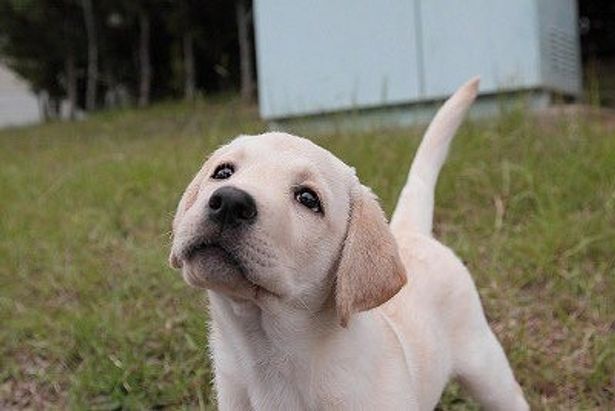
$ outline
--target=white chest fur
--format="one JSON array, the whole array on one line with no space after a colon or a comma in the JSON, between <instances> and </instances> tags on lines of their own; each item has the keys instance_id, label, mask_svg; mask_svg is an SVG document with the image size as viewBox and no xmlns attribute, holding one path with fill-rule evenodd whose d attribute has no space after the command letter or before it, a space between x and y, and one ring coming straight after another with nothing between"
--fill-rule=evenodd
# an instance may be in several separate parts
<instances>
[{"instance_id":1,"label":"white chest fur","mask_svg":"<svg viewBox=\"0 0 615 411\"><path fill-rule=\"evenodd\" d=\"M418 409L415 393L411 392L411 372L408 368L408 361L403 361L410 353L399 344L391 344L390 339L397 340L394 330L381 319L377 311L356 316L346 329L339 327L334 319L320 313L318 318L296 315L270 315L254 307L232 302L224 297L210 293L212 326L210 342L216 375L216 385L220 409L249 409L260 410L283 409L291 410L332 409Z\"/></svg>"}]
</instances>

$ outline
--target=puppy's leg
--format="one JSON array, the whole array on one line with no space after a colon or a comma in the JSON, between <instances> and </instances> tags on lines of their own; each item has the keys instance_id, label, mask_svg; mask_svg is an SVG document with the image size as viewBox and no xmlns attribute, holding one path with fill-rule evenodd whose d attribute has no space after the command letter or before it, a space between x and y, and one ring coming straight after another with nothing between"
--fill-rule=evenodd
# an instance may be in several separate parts
<instances>
[{"instance_id":1,"label":"puppy's leg","mask_svg":"<svg viewBox=\"0 0 615 411\"><path fill-rule=\"evenodd\" d=\"M470 340L466 340L467 344L462 344L456 351L456 371L459 381L482 406L489 410L530 410L519 385L515 379L504 352L496 338L483 319L484 324L479 331L467 336Z\"/></svg>"},{"instance_id":2,"label":"puppy's leg","mask_svg":"<svg viewBox=\"0 0 615 411\"><path fill-rule=\"evenodd\" d=\"M432 275L431 282L440 292L434 301L434 305L440 316L448 333L450 354L452 354L452 367L454 375L460 382L485 409L513 411L529 409L519 385L516 381L505 354L497 339L490 328L484 313L478 292L468 270L452 252L441 246L433 246L432 251L435 261L432 266L433 273L447 273L439 277Z\"/></svg>"},{"instance_id":3,"label":"puppy's leg","mask_svg":"<svg viewBox=\"0 0 615 411\"><path fill-rule=\"evenodd\" d=\"M215 380L215 384L218 408L221 411L251 411L252 409L248 395L244 387L228 376L220 375L216 375Z\"/></svg>"}]
</instances>

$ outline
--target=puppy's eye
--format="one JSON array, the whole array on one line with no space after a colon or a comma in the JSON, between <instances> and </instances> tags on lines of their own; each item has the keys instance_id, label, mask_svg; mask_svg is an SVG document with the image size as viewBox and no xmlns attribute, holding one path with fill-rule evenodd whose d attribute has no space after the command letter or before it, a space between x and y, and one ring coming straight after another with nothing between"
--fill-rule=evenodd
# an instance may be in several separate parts
<instances>
[{"instance_id":1,"label":"puppy's eye","mask_svg":"<svg viewBox=\"0 0 615 411\"><path fill-rule=\"evenodd\" d=\"M211 177L211 178L220 180L229 178L233 175L234 171L234 167L230 164L220 164L215 170Z\"/></svg>"},{"instance_id":2,"label":"puppy's eye","mask_svg":"<svg viewBox=\"0 0 615 411\"><path fill-rule=\"evenodd\" d=\"M295 193L295 198L299 203L308 208L316 213L321 213L323 212L321 204L319 199L316 193L308 188L299 188Z\"/></svg>"}]
</instances>

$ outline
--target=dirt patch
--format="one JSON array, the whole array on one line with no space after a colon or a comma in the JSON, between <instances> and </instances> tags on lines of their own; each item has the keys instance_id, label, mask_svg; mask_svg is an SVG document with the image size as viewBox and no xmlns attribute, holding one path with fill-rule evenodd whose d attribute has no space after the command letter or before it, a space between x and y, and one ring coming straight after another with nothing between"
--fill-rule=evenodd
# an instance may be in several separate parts
<instances>
[{"instance_id":1,"label":"dirt patch","mask_svg":"<svg viewBox=\"0 0 615 411\"><path fill-rule=\"evenodd\" d=\"M18 363L18 370L17 375L11 375L0 384L0 410L32 410L55 409L62 409L65 403L66 387L61 387L44 381L45 377L50 370L50 362L43 358L29 353L19 353L15 355Z\"/></svg>"}]
</instances>

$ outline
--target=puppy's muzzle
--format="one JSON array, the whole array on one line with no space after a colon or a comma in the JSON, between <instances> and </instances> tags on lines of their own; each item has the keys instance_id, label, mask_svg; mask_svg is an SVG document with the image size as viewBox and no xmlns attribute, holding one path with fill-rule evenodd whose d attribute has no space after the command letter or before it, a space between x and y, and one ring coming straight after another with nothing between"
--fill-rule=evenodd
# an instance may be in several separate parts
<instances>
[{"instance_id":1,"label":"puppy's muzzle","mask_svg":"<svg viewBox=\"0 0 615 411\"><path fill-rule=\"evenodd\" d=\"M230 228L235 228L249 225L255 222L257 217L257 208L254 199L251 195L244 191L231 186L226 186L218 189L211 195L208 204L208 218L223 229Z\"/></svg>"}]
</instances>

